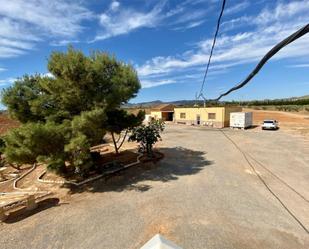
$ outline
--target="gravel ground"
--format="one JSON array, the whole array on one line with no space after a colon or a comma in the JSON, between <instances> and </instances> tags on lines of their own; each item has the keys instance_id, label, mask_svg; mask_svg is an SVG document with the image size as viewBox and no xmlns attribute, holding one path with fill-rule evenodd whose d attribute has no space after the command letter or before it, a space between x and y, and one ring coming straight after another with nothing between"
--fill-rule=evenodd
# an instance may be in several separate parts
<instances>
[{"instance_id":1,"label":"gravel ground","mask_svg":"<svg viewBox=\"0 0 309 249\"><path fill-rule=\"evenodd\" d=\"M261 131L256 129L247 131L215 130L177 125L168 125L159 146L165 157L160 163L131 169L108 180L99 181L94 184L72 194L68 204L64 203L49 208L16 222L12 220L0 225L0 248L78 248L137 249L158 232L186 249L263 248L284 248L288 249L309 248L309 236L305 229L309 229L309 147L307 142L301 137L281 131ZM268 190L253 170L260 175L269 188ZM232 139L238 147L233 144L228 138Z\"/></svg>"}]
</instances>

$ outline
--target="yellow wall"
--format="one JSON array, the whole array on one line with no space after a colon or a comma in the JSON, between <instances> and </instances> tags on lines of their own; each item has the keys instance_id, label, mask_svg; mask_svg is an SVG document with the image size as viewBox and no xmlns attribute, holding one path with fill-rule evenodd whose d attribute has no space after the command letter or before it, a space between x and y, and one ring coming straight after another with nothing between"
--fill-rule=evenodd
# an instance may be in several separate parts
<instances>
[{"instance_id":1,"label":"yellow wall","mask_svg":"<svg viewBox=\"0 0 309 249\"><path fill-rule=\"evenodd\" d=\"M153 118L158 119L162 119L162 115L160 111L151 111L151 114L150 114Z\"/></svg>"},{"instance_id":2,"label":"yellow wall","mask_svg":"<svg viewBox=\"0 0 309 249\"><path fill-rule=\"evenodd\" d=\"M176 108L174 109L175 115L175 119L177 120L181 120L180 115L180 113L186 113L186 118L183 120L196 120L196 116L199 114L201 118L201 121L222 121L224 116L224 112L222 107L211 107L209 108ZM208 117L208 113L215 113L216 115L216 119L214 120L209 120Z\"/></svg>"},{"instance_id":3,"label":"yellow wall","mask_svg":"<svg viewBox=\"0 0 309 249\"><path fill-rule=\"evenodd\" d=\"M241 108L237 107L207 107L205 108L175 108L174 111L174 117L175 121L179 122L183 121L184 122L196 122L197 116L199 113L200 117L201 125L205 122L212 122L216 124L218 126L229 126L230 112L237 112L241 111ZM209 113L215 113L217 118L213 119L209 119L208 116ZM183 119L179 117L181 113L185 113L186 115L187 116Z\"/></svg>"}]
</instances>

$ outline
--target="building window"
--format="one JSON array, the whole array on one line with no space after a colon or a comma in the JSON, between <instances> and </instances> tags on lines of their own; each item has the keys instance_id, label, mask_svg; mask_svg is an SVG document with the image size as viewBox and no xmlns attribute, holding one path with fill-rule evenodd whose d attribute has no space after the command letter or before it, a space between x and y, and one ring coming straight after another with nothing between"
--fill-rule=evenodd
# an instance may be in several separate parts
<instances>
[{"instance_id":1,"label":"building window","mask_svg":"<svg viewBox=\"0 0 309 249\"><path fill-rule=\"evenodd\" d=\"M216 118L216 113L208 113L208 119L211 120L215 120Z\"/></svg>"},{"instance_id":2,"label":"building window","mask_svg":"<svg viewBox=\"0 0 309 249\"><path fill-rule=\"evenodd\" d=\"M186 113L180 113L180 117L181 119L185 119L186 117Z\"/></svg>"}]
</instances>

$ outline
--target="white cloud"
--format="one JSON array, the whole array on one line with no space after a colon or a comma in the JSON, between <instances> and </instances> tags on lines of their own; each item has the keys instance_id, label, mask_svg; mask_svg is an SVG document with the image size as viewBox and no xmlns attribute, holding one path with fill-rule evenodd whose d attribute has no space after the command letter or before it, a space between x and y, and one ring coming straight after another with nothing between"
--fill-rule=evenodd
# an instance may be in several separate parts
<instances>
[{"instance_id":1,"label":"white cloud","mask_svg":"<svg viewBox=\"0 0 309 249\"><path fill-rule=\"evenodd\" d=\"M294 68L309 68L309 63L305 64L300 64L290 65L287 67Z\"/></svg>"},{"instance_id":2,"label":"white cloud","mask_svg":"<svg viewBox=\"0 0 309 249\"><path fill-rule=\"evenodd\" d=\"M252 17L249 17L245 15L243 16L226 21L222 22L221 29L221 31L227 31L231 30L245 26L254 25L254 23L252 23Z\"/></svg>"},{"instance_id":3,"label":"white cloud","mask_svg":"<svg viewBox=\"0 0 309 249\"><path fill-rule=\"evenodd\" d=\"M5 38L1 38L0 36L0 47L9 47L16 48L24 50L28 50L33 49L34 45L32 42L27 41L13 40Z\"/></svg>"},{"instance_id":4,"label":"white cloud","mask_svg":"<svg viewBox=\"0 0 309 249\"><path fill-rule=\"evenodd\" d=\"M303 0L301 1L297 1L286 3L280 3L273 9L265 9L259 14L255 20L256 23L261 24L266 24L270 23L274 21L278 21L293 17L295 17L297 15L303 14L308 15L309 7L309 1L307 0ZM307 20L308 22L308 17Z\"/></svg>"},{"instance_id":5,"label":"white cloud","mask_svg":"<svg viewBox=\"0 0 309 249\"><path fill-rule=\"evenodd\" d=\"M90 11L73 1L67 1L55 0L51 1L39 0L29 0L25 1L21 0L14 0L10 1L4 0L0 0L0 14L14 20L29 24L49 34L65 36L69 36L75 35L83 29L80 24L82 20L90 18L92 14Z\"/></svg>"},{"instance_id":6,"label":"white cloud","mask_svg":"<svg viewBox=\"0 0 309 249\"><path fill-rule=\"evenodd\" d=\"M0 79L0 87L3 86L8 86L13 84L16 80L16 78L9 78L5 79Z\"/></svg>"},{"instance_id":7,"label":"white cloud","mask_svg":"<svg viewBox=\"0 0 309 249\"><path fill-rule=\"evenodd\" d=\"M78 43L81 41L77 40L69 40L63 39L65 40L55 40L50 42L50 45L53 46L57 47L58 46L68 46L69 44Z\"/></svg>"},{"instance_id":8,"label":"white cloud","mask_svg":"<svg viewBox=\"0 0 309 249\"><path fill-rule=\"evenodd\" d=\"M7 58L14 57L18 56L23 55L27 52L26 51L21 49L8 47L2 46L0 46L0 58Z\"/></svg>"},{"instance_id":9,"label":"white cloud","mask_svg":"<svg viewBox=\"0 0 309 249\"><path fill-rule=\"evenodd\" d=\"M172 23L175 24L186 23L198 20L200 20L205 17L206 13L207 13L207 9L198 9L194 11L189 11L186 13L182 15L175 21Z\"/></svg>"},{"instance_id":10,"label":"white cloud","mask_svg":"<svg viewBox=\"0 0 309 249\"><path fill-rule=\"evenodd\" d=\"M191 29L201 25L205 22L205 18L211 7L216 0L193 0L183 1L176 5L171 5L168 0L159 0L156 5L149 9L140 10L134 9L128 6L123 6L117 1L112 1L108 8L98 18L102 28L91 42L94 42L100 40L104 40L113 37L130 33L141 28L167 27L174 31L181 30Z\"/></svg>"},{"instance_id":11,"label":"white cloud","mask_svg":"<svg viewBox=\"0 0 309 249\"><path fill-rule=\"evenodd\" d=\"M161 85L176 83L176 80L170 79L165 79L161 80L146 80L142 81L142 87L144 88L148 88Z\"/></svg>"},{"instance_id":12,"label":"white cloud","mask_svg":"<svg viewBox=\"0 0 309 249\"><path fill-rule=\"evenodd\" d=\"M0 36L9 39L15 40L35 41L39 41L40 39L37 34L34 34L30 32L25 32L27 31L27 27L26 23L16 21L8 17L0 17ZM0 0L0 4L1 2L1 0Z\"/></svg>"},{"instance_id":13,"label":"white cloud","mask_svg":"<svg viewBox=\"0 0 309 249\"><path fill-rule=\"evenodd\" d=\"M83 20L92 18L92 13L79 2L68 0L64 1L60 0L47 1L43 0L29 0L25 1L21 0L0 0L0 57L14 57L25 53L30 50L34 49L37 43L51 38L55 40L58 39L62 40L67 39L71 39L77 36L83 29L81 24Z\"/></svg>"},{"instance_id":14,"label":"white cloud","mask_svg":"<svg viewBox=\"0 0 309 249\"><path fill-rule=\"evenodd\" d=\"M116 36L126 34L132 31L136 30L140 28L151 27L155 27L161 20L162 16L160 15L164 5L164 3L160 2L148 12L143 12L134 10L129 8L121 9L117 7L117 12L116 9L112 12L108 11L101 14L99 18L103 31L100 31L95 38L94 41L107 39Z\"/></svg>"},{"instance_id":15,"label":"white cloud","mask_svg":"<svg viewBox=\"0 0 309 249\"><path fill-rule=\"evenodd\" d=\"M230 2L232 3L230 4L235 4L233 5L230 7L226 9L224 13L227 14L234 14L239 12L249 7L250 4L248 0L241 2L236 4L233 3L235 2Z\"/></svg>"},{"instance_id":16,"label":"white cloud","mask_svg":"<svg viewBox=\"0 0 309 249\"><path fill-rule=\"evenodd\" d=\"M110 10L114 11L118 10L118 9L120 5L121 4L117 1L112 1L112 3L110 5Z\"/></svg>"},{"instance_id":17,"label":"white cloud","mask_svg":"<svg viewBox=\"0 0 309 249\"><path fill-rule=\"evenodd\" d=\"M240 17L238 25L240 24L250 28L248 32L240 32L236 30L231 34L221 34L218 38L211 64L210 72L224 73L227 69L238 65L256 62L260 59L276 44L306 24L307 14L307 5L309 11L309 0L305 1L299 1L292 4L290 3L285 4L280 3L275 7L274 16L271 21L266 24L262 20L270 10L266 8L255 16L247 17L248 16ZM138 73L142 80L148 81L151 78L155 83L156 77L162 79L162 75L166 79L172 78L175 73L178 74L187 70L193 70L197 68L205 68L208 59L210 47L212 42L212 38L198 42L195 48L184 52L183 54L172 56L157 56L147 61L142 65L137 66ZM309 35L306 35L283 49L278 54L274 56L272 60L277 60L285 58L304 59L308 59L309 53L308 45L309 43ZM281 14L285 8L288 10L286 15ZM248 17L252 22L248 22ZM155 86L154 82L151 86ZM200 76L202 79L202 72Z\"/></svg>"},{"instance_id":18,"label":"white cloud","mask_svg":"<svg viewBox=\"0 0 309 249\"><path fill-rule=\"evenodd\" d=\"M271 25L275 22L282 22L283 24L289 21L298 22L302 22L305 24L308 20L307 14L309 11L309 0L302 0L300 1L296 1L287 3L283 3L279 2L276 6L268 8L263 9L257 16L252 16L244 15L240 17L229 20L222 23L222 27L224 31L227 31L235 29L246 26L252 26L257 25L261 27L267 27Z\"/></svg>"},{"instance_id":19,"label":"white cloud","mask_svg":"<svg viewBox=\"0 0 309 249\"><path fill-rule=\"evenodd\" d=\"M184 26L180 26L175 28L172 29L174 30L184 30L191 29L197 27L201 25L206 21L204 20L200 20L202 21L191 22L188 24Z\"/></svg>"}]
</instances>

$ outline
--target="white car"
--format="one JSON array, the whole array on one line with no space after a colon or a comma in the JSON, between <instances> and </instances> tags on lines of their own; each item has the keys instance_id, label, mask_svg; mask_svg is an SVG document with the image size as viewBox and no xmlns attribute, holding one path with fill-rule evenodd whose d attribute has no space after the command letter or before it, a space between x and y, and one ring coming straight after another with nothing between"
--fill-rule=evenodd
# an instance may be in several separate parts
<instances>
[{"instance_id":1,"label":"white car","mask_svg":"<svg viewBox=\"0 0 309 249\"><path fill-rule=\"evenodd\" d=\"M279 128L278 123L276 120L264 120L262 126L263 131L265 129L277 130Z\"/></svg>"}]
</instances>

